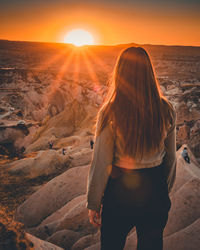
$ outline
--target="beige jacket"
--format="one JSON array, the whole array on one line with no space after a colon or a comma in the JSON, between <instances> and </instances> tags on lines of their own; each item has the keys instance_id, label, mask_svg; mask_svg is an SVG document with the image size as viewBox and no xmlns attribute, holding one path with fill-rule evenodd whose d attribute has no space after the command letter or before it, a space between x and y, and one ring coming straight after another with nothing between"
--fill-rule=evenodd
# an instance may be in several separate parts
<instances>
[{"instance_id":1,"label":"beige jacket","mask_svg":"<svg viewBox=\"0 0 200 250\"><path fill-rule=\"evenodd\" d=\"M97 138L96 136L94 151L91 166L89 172L87 184L87 202L86 207L93 210L100 211L102 198L112 169L112 165L114 165L125 168L134 169L149 168L160 165L164 161L169 191L170 191L174 183L176 171L176 124L175 126L176 117L175 110L173 113L173 121L170 127L163 138L161 142L160 147L157 152L156 152L149 157L144 156L142 160L138 161L131 158L124 157L122 149L123 149L123 145L122 141L118 135L114 132L111 124L107 125ZM97 121L97 130L100 123Z\"/></svg>"}]
</instances>

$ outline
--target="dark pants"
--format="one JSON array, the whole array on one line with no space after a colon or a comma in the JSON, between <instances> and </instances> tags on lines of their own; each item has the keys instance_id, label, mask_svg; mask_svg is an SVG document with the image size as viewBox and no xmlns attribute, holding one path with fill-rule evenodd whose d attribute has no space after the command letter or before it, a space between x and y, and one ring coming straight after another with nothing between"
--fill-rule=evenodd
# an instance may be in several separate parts
<instances>
[{"instance_id":1,"label":"dark pants","mask_svg":"<svg viewBox=\"0 0 200 250\"><path fill-rule=\"evenodd\" d=\"M122 250L125 244L126 238L130 230L135 226L138 240L137 245L137 250L161 250L163 246L163 231L168 219L168 214L171 204L168 194L168 190L165 176L164 175L164 167L162 164L159 166L147 169L125 171L117 167L119 174L116 175L116 178L110 178L105 191L103 201L101 235L101 250Z\"/></svg>"},{"instance_id":2,"label":"dark pants","mask_svg":"<svg viewBox=\"0 0 200 250\"><path fill-rule=\"evenodd\" d=\"M184 158L187 163L190 163L190 160L189 156L185 156Z\"/></svg>"}]
</instances>

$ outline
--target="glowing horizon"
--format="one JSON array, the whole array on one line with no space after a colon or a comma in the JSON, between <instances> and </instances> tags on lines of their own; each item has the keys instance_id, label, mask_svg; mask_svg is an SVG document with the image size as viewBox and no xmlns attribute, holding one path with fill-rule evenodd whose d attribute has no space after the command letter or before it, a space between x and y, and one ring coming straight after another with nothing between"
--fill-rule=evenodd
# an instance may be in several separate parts
<instances>
[{"instance_id":1,"label":"glowing horizon","mask_svg":"<svg viewBox=\"0 0 200 250\"><path fill-rule=\"evenodd\" d=\"M80 1L58 0L46 0L45 2L37 0L31 0L29 1L21 0L21 5L18 1L8 0L0 4L1 12L1 20L0 39L23 41L54 42L62 43L67 32L78 28L90 32L94 38L96 45L111 45L132 43L143 44L178 45L200 46L200 35L199 31L200 21L199 15L200 5L196 0L184 0L185 4L178 3L178 0L170 0L165 3L163 1L153 0L149 1L145 0L141 0L138 4L133 1L112 0L110 3L105 0L98 1L85 0L84 3Z\"/></svg>"},{"instance_id":2,"label":"glowing horizon","mask_svg":"<svg viewBox=\"0 0 200 250\"><path fill-rule=\"evenodd\" d=\"M81 29L74 29L70 31L64 36L64 43L67 43L72 44L78 47L85 45L94 45L94 39L91 33L85 30Z\"/></svg>"}]
</instances>

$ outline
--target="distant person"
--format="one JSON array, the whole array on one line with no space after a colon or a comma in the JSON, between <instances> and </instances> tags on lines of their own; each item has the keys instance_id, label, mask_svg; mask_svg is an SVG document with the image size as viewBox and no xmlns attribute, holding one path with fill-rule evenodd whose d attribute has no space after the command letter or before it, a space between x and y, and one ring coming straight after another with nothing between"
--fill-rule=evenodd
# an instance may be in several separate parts
<instances>
[{"instance_id":1,"label":"distant person","mask_svg":"<svg viewBox=\"0 0 200 250\"><path fill-rule=\"evenodd\" d=\"M25 147L24 146L19 150L18 155L19 160L20 159L24 158Z\"/></svg>"},{"instance_id":2,"label":"distant person","mask_svg":"<svg viewBox=\"0 0 200 250\"><path fill-rule=\"evenodd\" d=\"M140 47L131 47L124 50L119 57L114 70L113 85L107 99L98 113L98 117L96 126L95 145L92 162L89 171L87 189L87 204L89 220L94 226L100 227L100 232L101 250L123 250L127 235L133 227L136 227L137 235L137 250L159 250L163 249L163 231L166 225L171 204L169 193L173 185L175 179L176 165L176 128L175 124L176 114L170 102L162 95L159 85L156 80L150 59L146 51Z\"/></svg>"},{"instance_id":3,"label":"distant person","mask_svg":"<svg viewBox=\"0 0 200 250\"><path fill-rule=\"evenodd\" d=\"M49 149L53 149L53 141L49 141Z\"/></svg>"},{"instance_id":4,"label":"distant person","mask_svg":"<svg viewBox=\"0 0 200 250\"><path fill-rule=\"evenodd\" d=\"M182 156L186 162L190 164L190 159L188 154L187 147L184 147L183 151L182 152Z\"/></svg>"},{"instance_id":5,"label":"distant person","mask_svg":"<svg viewBox=\"0 0 200 250\"><path fill-rule=\"evenodd\" d=\"M25 152L26 149L23 145L22 148L20 150L22 154Z\"/></svg>"},{"instance_id":6,"label":"distant person","mask_svg":"<svg viewBox=\"0 0 200 250\"><path fill-rule=\"evenodd\" d=\"M62 154L65 155L65 148L62 149Z\"/></svg>"},{"instance_id":7,"label":"distant person","mask_svg":"<svg viewBox=\"0 0 200 250\"><path fill-rule=\"evenodd\" d=\"M90 140L90 148L93 149L94 141L92 140Z\"/></svg>"}]
</instances>

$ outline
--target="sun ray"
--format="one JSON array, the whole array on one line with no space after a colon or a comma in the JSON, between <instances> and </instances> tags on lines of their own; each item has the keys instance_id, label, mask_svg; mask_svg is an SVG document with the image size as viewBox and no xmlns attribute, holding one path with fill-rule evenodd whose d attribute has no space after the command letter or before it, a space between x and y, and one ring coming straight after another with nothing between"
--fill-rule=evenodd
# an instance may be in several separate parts
<instances>
[{"instance_id":1,"label":"sun ray","mask_svg":"<svg viewBox=\"0 0 200 250\"><path fill-rule=\"evenodd\" d=\"M66 56L68 52L69 51L65 50L61 52L60 53L52 57L47 61L42 64L42 65L38 67L38 70L45 70L47 69L55 63L59 61L61 58Z\"/></svg>"},{"instance_id":2,"label":"sun ray","mask_svg":"<svg viewBox=\"0 0 200 250\"><path fill-rule=\"evenodd\" d=\"M79 51L77 51L75 55L74 64L73 80L74 82L78 82L79 78L80 70L80 61L81 57L80 57L81 55Z\"/></svg>"},{"instance_id":3,"label":"sun ray","mask_svg":"<svg viewBox=\"0 0 200 250\"><path fill-rule=\"evenodd\" d=\"M60 84L62 83L63 77L67 70L68 70L68 66L72 60L74 56L74 51L71 51L66 60L64 64L62 65L55 78L55 81L49 86L49 90L47 95L49 99L50 98L51 98L52 93L58 88L59 88Z\"/></svg>"},{"instance_id":4,"label":"sun ray","mask_svg":"<svg viewBox=\"0 0 200 250\"><path fill-rule=\"evenodd\" d=\"M93 82L93 89L96 91L98 91L101 85L99 80L96 74L90 61L86 53L87 52L83 52L82 55L84 59L84 62L86 66L88 73L90 77Z\"/></svg>"},{"instance_id":5,"label":"sun ray","mask_svg":"<svg viewBox=\"0 0 200 250\"><path fill-rule=\"evenodd\" d=\"M102 60L101 60L99 56L98 56L93 52L89 49L87 51L88 56L92 62L93 61L95 63L96 63L101 67L107 72L111 71L110 70L110 68L108 64L107 64Z\"/></svg>"},{"instance_id":6,"label":"sun ray","mask_svg":"<svg viewBox=\"0 0 200 250\"><path fill-rule=\"evenodd\" d=\"M62 81L63 77L63 76L67 70L68 68L68 66L72 60L73 58L74 60L74 51L71 51L71 52L68 57L64 64L63 64L56 77L56 81L57 83L61 81Z\"/></svg>"}]
</instances>

